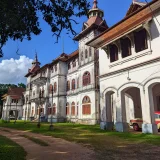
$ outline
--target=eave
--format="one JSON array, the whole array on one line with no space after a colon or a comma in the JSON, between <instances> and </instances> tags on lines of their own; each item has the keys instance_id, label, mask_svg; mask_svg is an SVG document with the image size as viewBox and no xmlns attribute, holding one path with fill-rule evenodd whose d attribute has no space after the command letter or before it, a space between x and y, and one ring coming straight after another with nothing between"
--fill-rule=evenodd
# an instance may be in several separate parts
<instances>
[{"instance_id":1,"label":"eave","mask_svg":"<svg viewBox=\"0 0 160 160\"><path fill-rule=\"evenodd\" d=\"M87 28L80 33L76 36L75 36L73 40L79 41L79 39L80 39L90 32L91 30L96 29L98 28L99 30L104 31L106 28L105 27L94 24L93 24Z\"/></svg>"},{"instance_id":2,"label":"eave","mask_svg":"<svg viewBox=\"0 0 160 160\"><path fill-rule=\"evenodd\" d=\"M143 23L149 19L153 17L153 13L156 9L157 10L160 5L160 1L159 0L155 0L149 3L145 6L141 8L132 14L126 17L119 22L102 33L98 36L94 38L90 41L85 44L91 46L95 48L99 48L103 46L105 44L113 40L119 36L139 25ZM152 7L153 11L153 12L151 12L150 8L148 6Z\"/></svg>"}]
</instances>

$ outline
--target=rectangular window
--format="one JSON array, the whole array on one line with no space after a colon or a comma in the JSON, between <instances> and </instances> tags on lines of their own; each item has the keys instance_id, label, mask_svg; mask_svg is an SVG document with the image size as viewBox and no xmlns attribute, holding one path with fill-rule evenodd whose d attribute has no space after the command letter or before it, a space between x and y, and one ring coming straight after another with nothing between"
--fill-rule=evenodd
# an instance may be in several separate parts
<instances>
[{"instance_id":1,"label":"rectangular window","mask_svg":"<svg viewBox=\"0 0 160 160\"><path fill-rule=\"evenodd\" d=\"M66 115L69 115L69 107L66 107Z\"/></svg>"},{"instance_id":2,"label":"rectangular window","mask_svg":"<svg viewBox=\"0 0 160 160\"><path fill-rule=\"evenodd\" d=\"M91 113L91 108L90 104L86 105L83 105L82 110L82 114L85 115L90 115Z\"/></svg>"},{"instance_id":3,"label":"rectangular window","mask_svg":"<svg viewBox=\"0 0 160 160\"><path fill-rule=\"evenodd\" d=\"M75 115L75 106L72 106L71 113L71 115Z\"/></svg>"}]
</instances>

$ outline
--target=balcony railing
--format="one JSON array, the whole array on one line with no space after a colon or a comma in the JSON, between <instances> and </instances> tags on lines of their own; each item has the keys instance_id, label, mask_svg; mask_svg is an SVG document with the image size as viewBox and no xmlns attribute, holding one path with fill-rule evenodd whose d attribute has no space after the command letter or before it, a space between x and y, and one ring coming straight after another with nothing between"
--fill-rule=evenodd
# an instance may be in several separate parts
<instances>
[{"instance_id":1,"label":"balcony railing","mask_svg":"<svg viewBox=\"0 0 160 160\"><path fill-rule=\"evenodd\" d=\"M30 101L35 102L41 102L39 101L44 102L45 101L47 97L45 95L41 97L39 97L39 94L35 94L35 95L30 96Z\"/></svg>"},{"instance_id":2,"label":"balcony railing","mask_svg":"<svg viewBox=\"0 0 160 160\"><path fill-rule=\"evenodd\" d=\"M75 89L76 90L71 90L67 91L67 95L77 94L77 93L89 90L94 89L95 89L95 83L85 86L80 87Z\"/></svg>"},{"instance_id":3,"label":"balcony railing","mask_svg":"<svg viewBox=\"0 0 160 160\"><path fill-rule=\"evenodd\" d=\"M45 84L47 80L47 78L46 74L42 74L40 73L36 75L37 76L32 77L31 82L33 84Z\"/></svg>"}]
</instances>

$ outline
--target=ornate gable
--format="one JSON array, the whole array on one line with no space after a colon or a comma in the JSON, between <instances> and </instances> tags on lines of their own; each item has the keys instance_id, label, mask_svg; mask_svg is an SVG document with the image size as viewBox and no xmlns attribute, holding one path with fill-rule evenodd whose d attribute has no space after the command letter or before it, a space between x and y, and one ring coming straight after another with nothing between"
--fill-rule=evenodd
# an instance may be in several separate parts
<instances>
[{"instance_id":1,"label":"ornate gable","mask_svg":"<svg viewBox=\"0 0 160 160\"><path fill-rule=\"evenodd\" d=\"M126 16L129 16L130 15L139 9L146 5L146 3L142 2L138 2L138 0L133 0L132 4L131 5L126 14Z\"/></svg>"}]
</instances>

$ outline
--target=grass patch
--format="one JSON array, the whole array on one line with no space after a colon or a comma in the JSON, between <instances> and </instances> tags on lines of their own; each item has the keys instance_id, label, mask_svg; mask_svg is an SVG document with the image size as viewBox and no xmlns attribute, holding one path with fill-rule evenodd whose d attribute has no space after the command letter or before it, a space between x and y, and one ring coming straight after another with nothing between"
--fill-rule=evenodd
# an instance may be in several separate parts
<instances>
[{"instance_id":1,"label":"grass patch","mask_svg":"<svg viewBox=\"0 0 160 160\"><path fill-rule=\"evenodd\" d=\"M20 135L20 136L28 139L35 143L40 145L41 146L49 146L48 143L45 142L37 138L32 137L25 135Z\"/></svg>"},{"instance_id":2,"label":"grass patch","mask_svg":"<svg viewBox=\"0 0 160 160\"><path fill-rule=\"evenodd\" d=\"M48 123L41 123L41 128L37 128L37 123L26 123L25 125L23 121L19 122L15 123L17 124L9 123L0 123L1 128L2 127L6 127L11 128L28 131L35 133L38 133L58 138L62 138L69 141L72 141L83 144L85 146L90 147L96 151L98 158L96 159L101 159L105 160L106 158L104 157L108 157L108 159L115 159L113 158L114 156L116 160L116 156L121 156L125 155L127 151L132 152L128 154L127 155L128 159L130 157L138 158L138 156L142 156L147 159L148 158L149 159L148 155L144 153L141 149L144 150L148 148L152 145L159 147L160 147L160 136L158 135L147 134L137 133L139 134L131 133L130 133L108 132L100 129L99 125L93 125L95 126L77 124L67 123L58 123L54 124L54 130L50 132L49 128L50 124ZM155 155L149 154L154 157ZM137 157L133 156L138 155ZM150 150L149 153L151 152Z\"/></svg>"},{"instance_id":3,"label":"grass patch","mask_svg":"<svg viewBox=\"0 0 160 160\"><path fill-rule=\"evenodd\" d=\"M5 137L0 135L0 160L23 160L27 159L24 157L26 157L26 153L23 148L14 142Z\"/></svg>"}]
</instances>

